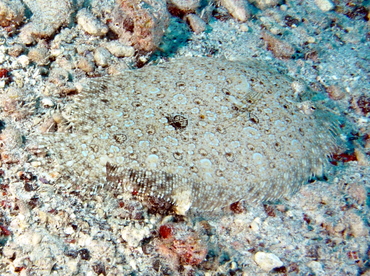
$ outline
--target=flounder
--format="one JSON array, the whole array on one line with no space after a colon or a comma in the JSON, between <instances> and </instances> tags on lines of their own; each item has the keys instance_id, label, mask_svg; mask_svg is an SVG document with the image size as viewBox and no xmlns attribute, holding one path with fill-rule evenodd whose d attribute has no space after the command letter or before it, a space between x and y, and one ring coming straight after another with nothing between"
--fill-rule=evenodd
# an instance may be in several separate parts
<instances>
[{"instance_id":1,"label":"flounder","mask_svg":"<svg viewBox=\"0 0 370 276\"><path fill-rule=\"evenodd\" d=\"M160 197L174 203L178 213L184 214L191 207L203 210L210 210L244 199L250 203L278 199L294 192L311 177L322 174L328 165L328 156L336 150L335 122L326 119L327 111L312 108L311 112L305 112L300 101L292 88L293 79L261 61L251 60L234 62L221 59L203 58L183 58L175 61L123 72L119 75L88 79L82 83L75 102L66 107L67 115L73 126L72 133L52 133L42 138L59 164L61 173L82 190L100 186L103 194L105 189L114 189L119 193L129 192L136 195Z\"/></svg>"}]
</instances>

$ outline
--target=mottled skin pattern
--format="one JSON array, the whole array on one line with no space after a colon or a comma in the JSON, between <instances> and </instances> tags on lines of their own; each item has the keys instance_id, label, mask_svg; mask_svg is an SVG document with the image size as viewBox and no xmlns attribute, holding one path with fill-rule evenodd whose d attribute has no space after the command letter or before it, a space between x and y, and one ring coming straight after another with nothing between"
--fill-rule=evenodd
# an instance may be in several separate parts
<instances>
[{"instance_id":1,"label":"mottled skin pattern","mask_svg":"<svg viewBox=\"0 0 370 276\"><path fill-rule=\"evenodd\" d=\"M69 181L83 190L91 190L98 185L103 185L103 190L115 189L119 192L128 191L136 194L161 196L176 203L179 213L185 213L190 206L205 210L209 210L243 199L251 202L278 199L295 191L313 175L320 175L328 164L327 157L335 148L334 137L328 129L331 124L323 119L324 111L317 110L308 116L300 110L291 87L292 79L259 61L234 62L207 58L186 58L169 63L122 72L121 75L90 79L81 84L81 92L76 97L76 103L68 107L70 120L73 124L73 134L55 133L42 137L58 161L62 175L68 175ZM105 174L108 165L108 182Z\"/></svg>"}]
</instances>

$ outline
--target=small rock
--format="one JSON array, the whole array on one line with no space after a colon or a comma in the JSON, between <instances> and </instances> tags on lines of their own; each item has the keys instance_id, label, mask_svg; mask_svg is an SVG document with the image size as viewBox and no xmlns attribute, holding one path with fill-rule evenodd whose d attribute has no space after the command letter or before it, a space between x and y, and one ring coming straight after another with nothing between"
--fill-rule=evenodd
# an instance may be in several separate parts
<instances>
[{"instance_id":1,"label":"small rock","mask_svg":"<svg viewBox=\"0 0 370 276\"><path fill-rule=\"evenodd\" d=\"M194 14L187 14L189 15L185 16L185 20L186 20L193 31L197 34L198 34L205 31L206 29L206 24L198 15Z\"/></svg>"},{"instance_id":2,"label":"small rock","mask_svg":"<svg viewBox=\"0 0 370 276\"><path fill-rule=\"evenodd\" d=\"M41 233L35 232L34 232L32 236L31 243L33 246L37 246L42 241L43 235Z\"/></svg>"},{"instance_id":3,"label":"small rock","mask_svg":"<svg viewBox=\"0 0 370 276\"><path fill-rule=\"evenodd\" d=\"M352 107L355 111L358 114L364 116L368 116L369 113L370 115L370 97L365 94L362 95L358 97L354 97L352 100Z\"/></svg>"},{"instance_id":4,"label":"small rock","mask_svg":"<svg viewBox=\"0 0 370 276\"><path fill-rule=\"evenodd\" d=\"M65 234L70 235L74 233L75 232L72 226L69 226L65 228L64 231Z\"/></svg>"},{"instance_id":5,"label":"small rock","mask_svg":"<svg viewBox=\"0 0 370 276\"><path fill-rule=\"evenodd\" d=\"M306 84L301 81L293 81L291 84L291 88L293 89L295 96L299 95L303 93L307 90L307 88Z\"/></svg>"},{"instance_id":6,"label":"small rock","mask_svg":"<svg viewBox=\"0 0 370 276\"><path fill-rule=\"evenodd\" d=\"M348 195L352 197L358 204L362 205L366 203L367 197L367 192L365 187L359 183L352 183L347 191Z\"/></svg>"},{"instance_id":7,"label":"small rock","mask_svg":"<svg viewBox=\"0 0 370 276\"><path fill-rule=\"evenodd\" d=\"M310 268L311 268L312 271L317 275L325 275L325 273L323 269L323 267L321 263L316 261L312 261L306 265Z\"/></svg>"},{"instance_id":8,"label":"small rock","mask_svg":"<svg viewBox=\"0 0 370 276\"><path fill-rule=\"evenodd\" d=\"M13 57L17 57L21 55L22 54L24 50L24 46L21 44L15 44L13 45L9 48L7 53L11 56Z\"/></svg>"},{"instance_id":9,"label":"small rock","mask_svg":"<svg viewBox=\"0 0 370 276\"><path fill-rule=\"evenodd\" d=\"M59 86L61 86L65 84L68 80L69 78L69 74L67 70L63 68L57 67L55 67L51 69L49 76L49 82L53 83Z\"/></svg>"},{"instance_id":10,"label":"small rock","mask_svg":"<svg viewBox=\"0 0 370 276\"><path fill-rule=\"evenodd\" d=\"M312 36L308 36L307 38L307 42L310 43L311 43L311 44L316 42L316 38Z\"/></svg>"},{"instance_id":11,"label":"small rock","mask_svg":"<svg viewBox=\"0 0 370 276\"><path fill-rule=\"evenodd\" d=\"M117 57L130 57L134 55L135 51L134 47L128 46L122 44L117 41L112 41L105 44L106 49L113 55Z\"/></svg>"},{"instance_id":12,"label":"small rock","mask_svg":"<svg viewBox=\"0 0 370 276\"><path fill-rule=\"evenodd\" d=\"M127 63L121 60L117 61L119 62L115 62L111 64L110 63L107 69L107 73L110 75L116 75L122 73L122 71L129 69Z\"/></svg>"},{"instance_id":13,"label":"small rock","mask_svg":"<svg viewBox=\"0 0 370 276\"><path fill-rule=\"evenodd\" d=\"M35 47L30 50L28 54L29 59L34 62L41 66L48 65L50 61L49 58L50 57L49 50L45 47Z\"/></svg>"},{"instance_id":14,"label":"small rock","mask_svg":"<svg viewBox=\"0 0 370 276\"><path fill-rule=\"evenodd\" d=\"M236 19L239 21L243 22L247 21L250 16L250 13L248 9L247 2L243 0L220 0L220 4L227 9L230 14Z\"/></svg>"},{"instance_id":15,"label":"small rock","mask_svg":"<svg viewBox=\"0 0 370 276\"><path fill-rule=\"evenodd\" d=\"M41 101L42 106L46 108L52 107L54 106L54 102L49 98L43 98Z\"/></svg>"},{"instance_id":16,"label":"small rock","mask_svg":"<svg viewBox=\"0 0 370 276\"><path fill-rule=\"evenodd\" d=\"M272 33L272 34L277 35L282 33L281 29L277 27L273 27L268 30Z\"/></svg>"},{"instance_id":17,"label":"small rock","mask_svg":"<svg viewBox=\"0 0 370 276\"><path fill-rule=\"evenodd\" d=\"M369 231L367 228L365 223L361 217L356 214L352 211L348 211L345 215L347 215L345 217L349 224L350 225L351 233L355 238L360 237L368 237L369 233Z\"/></svg>"},{"instance_id":18,"label":"small rock","mask_svg":"<svg viewBox=\"0 0 370 276\"><path fill-rule=\"evenodd\" d=\"M360 166L369 166L370 164L369 159L367 155L363 150L359 148L355 148L355 154L357 161Z\"/></svg>"},{"instance_id":19,"label":"small rock","mask_svg":"<svg viewBox=\"0 0 370 276\"><path fill-rule=\"evenodd\" d=\"M287 11L289 7L285 4L283 4L280 6L280 10L283 11Z\"/></svg>"},{"instance_id":20,"label":"small rock","mask_svg":"<svg viewBox=\"0 0 370 276\"><path fill-rule=\"evenodd\" d=\"M30 61L30 60L27 55L20 55L17 59L17 63L19 63L21 67L27 68L26 67L29 65Z\"/></svg>"},{"instance_id":21,"label":"small rock","mask_svg":"<svg viewBox=\"0 0 370 276\"><path fill-rule=\"evenodd\" d=\"M80 27L87 33L94 36L104 36L108 31L108 27L100 21L92 14L86 9L81 9L77 14L77 22Z\"/></svg>"},{"instance_id":22,"label":"small rock","mask_svg":"<svg viewBox=\"0 0 370 276\"><path fill-rule=\"evenodd\" d=\"M278 5L281 1L282 0L250 0L249 2L253 4L260 9L264 10L265 9Z\"/></svg>"},{"instance_id":23,"label":"small rock","mask_svg":"<svg viewBox=\"0 0 370 276\"><path fill-rule=\"evenodd\" d=\"M250 28L249 27L247 24L248 23L242 23L244 24L240 24L240 31L244 32L248 32Z\"/></svg>"},{"instance_id":24,"label":"small rock","mask_svg":"<svg viewBox=\"0 0 370 276\"><path fill-rule=\"evenodd\" d=\"M310 115L314 114L315 108L311 101L304 101L299 103L298 102L297 106L303 114Z\"/></svg>"},{"instance_id":25,"label":"small rock","mask_svg":"<svg viewBox=\"0 0 370 276\"><path fill-rule=\"evenodd\" d=\"M87 58L85 57L81 57L78 59L77 66L77 67L85 72L89 73L94 71L95 67L94 63Z\"/></svg>"},{"instance_id":26,"label":"small rock","mask_svg":"<svg viewBox=\"0 0 370 276\"><path fill-rule=\"evenodd\" d=\"M162 38L169 24L170 15L167 8L166 1L158 0L145 0L141 1L129 0L116 0L117 5L112 11L108 26L114 32L118 35L119 39L123 44L132 46L139 51L147 52L151 52L156 50L162 41Z\"/></svg>"},{"instance_id":27,"label":"small rock","mask_svg":"<svg viewBox=\"0 0 370 276\"><path fill-rule=\"evenodd\" d=\"M94 53L94 57L95 63L99 66L105 67L108 66L108 63L111 56L110 52L106 49L102 47L99 47L95 49Z\"/></svg>"},{"instance_id":28,"label":"small rock","mask_svg":"<svg viewBox=\"0 0 370 276\"><path fill-rule=\"evenodd\" d=\"M319 9L325 12L329 11L335 8L334 4L329 0L316 0L314 1L316 5L317 5Z\"/></svg>"},{"instance_id":29,"label":"small rock","mask_svg":"<svg viewBox=\"0 0 370 276\"><path fill-rule=\"evenodd\" d=\"M1 134L0 135L0 142L1 140L3 145L2 150L6 150L11 151L11 150L19 148L23 143L22 134L17 128L10 126L9 126L4 129L3 129Z\"/></svg>"},{"instance_id":30,"label":"small rock","mask_svg":"<svg viewBox=\"0 0 370 276\"><path fill-rule=\"evenodd\" d=\"M258 252L254 255L254 259L257 264L261 267L261 269L267 272L271 271L272 269L277 268L283 266L283 262L275 255L271 253L259 252Z\"/></svg>"},{"instance_id":31,"label":"small rock","mask_svg":"<svg viewBox=\"0 0 370 276\"><path fill-rule=\"evenodd\" d=\"M345 93L340 87L333 85L332 85L328 87L327 86L326 91L331 99L336 100L340 100L344 98L345 97Z\"/></svg>"},{"instance_id":32,"label":"small rock","mask_svg":"<svg viewBox=\"0 0 370 276\"><path fill-rule=\"evenodd\" d=\"M179 10L186 13L193 12L200 6L200 0L169 0L168 2L167 0L168 10L171 11L172 9Z\"/></svg>"},{"instance_id":33,"label":"small rock","mask_svg":"<svg viewBox=\"0 0 370 276\"><path fill-rule=\"evenodd\" d=\"M92 49L89 45L85 44L79 44L81 45L76 45L76 48L75 48L78 55L84 55L92 51L93 47Z\"/></svg>"},{"instance_id":34,"label":"small rock","mask_svg":"<svg viewBox=\"0 0 370 276\"><path fill-rule=\"evenodd\" d=\"M265 42L266 40L267 48L267 49L273 53L275 57L283 59L287 59L293 57L291 56L295 53L295 49L288 43L280 40L267 33L263 33L262 37Z\"/></svg>"}]
</instances>

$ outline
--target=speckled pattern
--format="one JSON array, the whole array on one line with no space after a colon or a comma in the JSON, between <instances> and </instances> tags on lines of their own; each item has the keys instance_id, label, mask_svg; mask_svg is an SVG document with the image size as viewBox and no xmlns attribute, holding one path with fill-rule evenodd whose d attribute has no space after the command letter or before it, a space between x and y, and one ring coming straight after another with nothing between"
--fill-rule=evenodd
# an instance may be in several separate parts
<instances>
[{"instance_id":1,"label":"speckled pattern","mask_svg":"<svg viewBox=\"0 0 370 276\"><path fill-rule=\"evenodd\" d=\"M61 174L66 176L81 189L92 190L96 187L103 186L103 191L112 188L122 191L163 197L175 202L179 213L185 213L190 206L208 210L243 199L249 202L278 199L295 191L313 175L320 175L328 164L327 157L335 149L335 141L329 130L331 123L324 120L324 111L316 110L311 115L302 112L291 88L292 79L260 61L233 62L220 59L200 58L186 58L172 62L124 72L120 75L89 79L81 84L81 92L76 98L76 103L69 106L68 118L73 124L73 134L55 133L43 137L52 155L57 157ZM108 163L108 183L106 179L106 167Z\"/></svg>"}]
</instances>

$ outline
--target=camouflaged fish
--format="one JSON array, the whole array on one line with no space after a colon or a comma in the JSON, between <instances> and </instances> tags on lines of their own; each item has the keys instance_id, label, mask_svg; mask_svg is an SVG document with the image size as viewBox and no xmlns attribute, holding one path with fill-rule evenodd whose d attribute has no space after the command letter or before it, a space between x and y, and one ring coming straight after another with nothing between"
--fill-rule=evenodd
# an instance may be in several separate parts
<instances>
[{"instance_id":1,"label":"camouflaged fish","mask_svg":"<svg viewBox=\"0 0 370 276\"><path fill-rule=\"evenodd\" d=\"M311 177L322 174L328 165L328 156L336 150L335 123L326 119L326 111L312 108L310 112L305 112L301 102L297 100L291 85L294 80L261 61L251 60L234 62L221 59L203 58L182 58L171 62L123 72L119 75L88 79L82 83L75 102L67 107L68 118L73 125L73 133L53 133L42 138L57 161L62 175L68 175L69 181L83 190L99 185L105 190L115 189L117 193L130 193L135 195L160 197L174 203L178 213L184 214L190 207L202 210L211 210L243 199L250 203L278 199L294 192Z\"/></svg>"}]
</instances>

